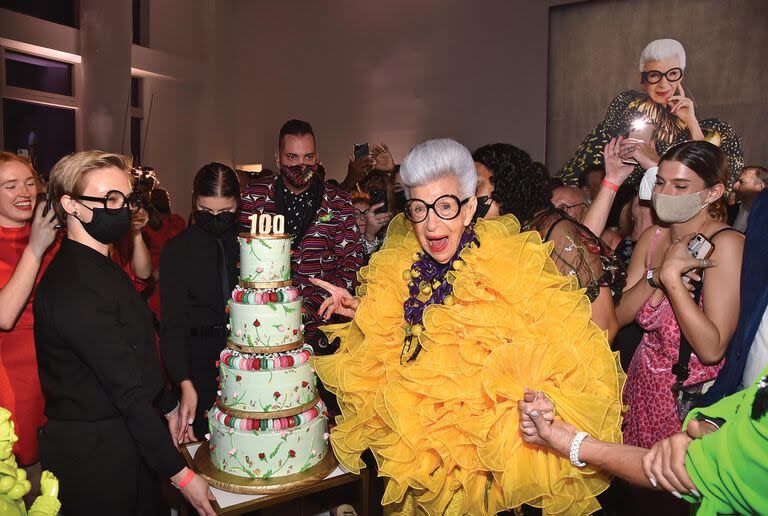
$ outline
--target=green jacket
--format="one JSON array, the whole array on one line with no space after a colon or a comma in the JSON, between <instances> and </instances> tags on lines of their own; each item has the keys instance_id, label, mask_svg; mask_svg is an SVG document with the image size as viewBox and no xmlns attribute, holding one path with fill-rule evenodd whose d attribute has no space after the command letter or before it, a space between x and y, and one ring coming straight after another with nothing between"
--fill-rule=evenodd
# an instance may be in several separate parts
<instances>
[{"instance_id":1,"label":"green jacket","mask_svg":"<svg viewBox=\"0 0 768 516\"><path fill-rule=\"evenodd\" d=\"M691 419L700 415L712 418L723 418L726 422L716 431L690 443L686 458L686 470L702 497L698 499L686 496L687 501L698 504L696 516L706 516L720 514L768 514L768 414L764 413L754 420L752 416L752 410L760 379L753 386L725 398L711 406L693 410L686 419L684 428ZM762 372L761 379L768 375L768 367Z\"/></svg>"}]
</instances>

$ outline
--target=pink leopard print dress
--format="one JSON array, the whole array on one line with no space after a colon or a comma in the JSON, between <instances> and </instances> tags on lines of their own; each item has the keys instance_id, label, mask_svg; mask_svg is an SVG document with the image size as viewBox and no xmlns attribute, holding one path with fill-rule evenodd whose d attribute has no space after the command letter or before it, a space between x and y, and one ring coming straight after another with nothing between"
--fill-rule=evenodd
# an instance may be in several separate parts
<instances>
[{"instance_id":1,"label":"pink leopard print dress","mask_svg":"<svg viewBox=\"0 0 768 516\"><path fill-rule=\"evenodd\" d=\"M640 309L635 320L646 332L634 355L628 370L623 400L628 407L623 430L624 443L647 448L681 430L681 422L678 416L672 389L676 379L672 371L672 366L677 362L680 342L680 330L670 302L666 297L657 305L652 305L652 295ZM714 366L706 366L701 363L696 355L692 353L689 365L690 375L684 385L689 385L713 379L724 364L724 360ZM661 228L658 228L648 256L647 267L650 262Z\"/></svg>"}]
</instances>

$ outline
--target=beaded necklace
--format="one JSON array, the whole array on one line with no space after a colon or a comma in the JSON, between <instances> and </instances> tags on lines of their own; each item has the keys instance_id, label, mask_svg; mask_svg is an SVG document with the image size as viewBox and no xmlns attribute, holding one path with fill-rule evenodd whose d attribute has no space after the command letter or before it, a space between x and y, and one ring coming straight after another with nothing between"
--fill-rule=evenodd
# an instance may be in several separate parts
<instances>
[{"instance_id":1,"label":"beaded necklace","mask_svg":"<svg viewBox=\"0 0 768 516\"><path fill-rule=\"evenodd\" d=\"M404 271L402 278L408 282L409 296L404 302L404 318L407 325L405 329L406 335L401 355L401 364L415 360L422 349L420 339L423 329L422 322L424 310L427 306L434 304L443 304L450 306L454 304L453 291L453 285L447 281L448 272L461 270L464 264L459 255L464 248L473 243L479 246L474 229L474 222L465 228L456 251L450 260L444 264L438 263L427 252L418 252L414 254L414 261L409 270Z\"/></svg>"}]
</instances>

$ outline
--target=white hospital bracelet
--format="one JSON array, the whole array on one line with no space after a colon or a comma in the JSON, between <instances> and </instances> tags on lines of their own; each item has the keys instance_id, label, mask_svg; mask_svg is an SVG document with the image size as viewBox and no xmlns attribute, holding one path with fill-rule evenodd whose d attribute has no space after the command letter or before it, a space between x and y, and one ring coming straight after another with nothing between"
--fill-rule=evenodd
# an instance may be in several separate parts
<instances>
[{"instance_id":1,"label":"white hospital bracelet","mask_svg":"<svg viewBox=\"0 0 768 516\"><path fill-rule=\"evenodd\" d=\"M585 432L578 432L572 441L570 448L570 452L569 456L571 464L577 467L582 468L588 465L584 462L579 462L579 453L581 445L583 441L589 435Z\"/></svg>"}]
</instances>

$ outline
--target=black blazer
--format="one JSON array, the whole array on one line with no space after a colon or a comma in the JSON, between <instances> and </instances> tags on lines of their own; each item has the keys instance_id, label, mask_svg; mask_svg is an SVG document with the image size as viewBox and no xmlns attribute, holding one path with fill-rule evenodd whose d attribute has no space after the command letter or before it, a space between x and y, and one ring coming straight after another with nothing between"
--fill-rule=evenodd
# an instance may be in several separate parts
<instances>
[{"instance_id":1,"label":"black blazer","mask_svg":"<svg viewBox=\"0 0 768 516\"><path fill-rule=\"evenodd\" d=\"M198 375L216 377L215 363L222 348L226 345L228 316L226 312L226 304L237 281L239 253L237 238L237 226L218 238L193 224L165 244L160 261L161 335L161 349L165 366L175 383Z\"/></svg>"},{"instance_id":2,"label":"black blazer","mask_svg":"<svg viewBox=\"0 0 768 516\"><path fill-rule=\"evenodd\" d=\"M151 312L125 273L109 258L91 248L66 238L42 278L36 292L34 303L36 349L40 380L46 400L45 414L49 419L85 422L122 418L134 440L141 455L152 470L166 478L176 475L186 464L174 446L169 432L157 410L164 414L170 412L176 405L175 395L166 389L155 347Z\"/></svg>"}]
</instances>

